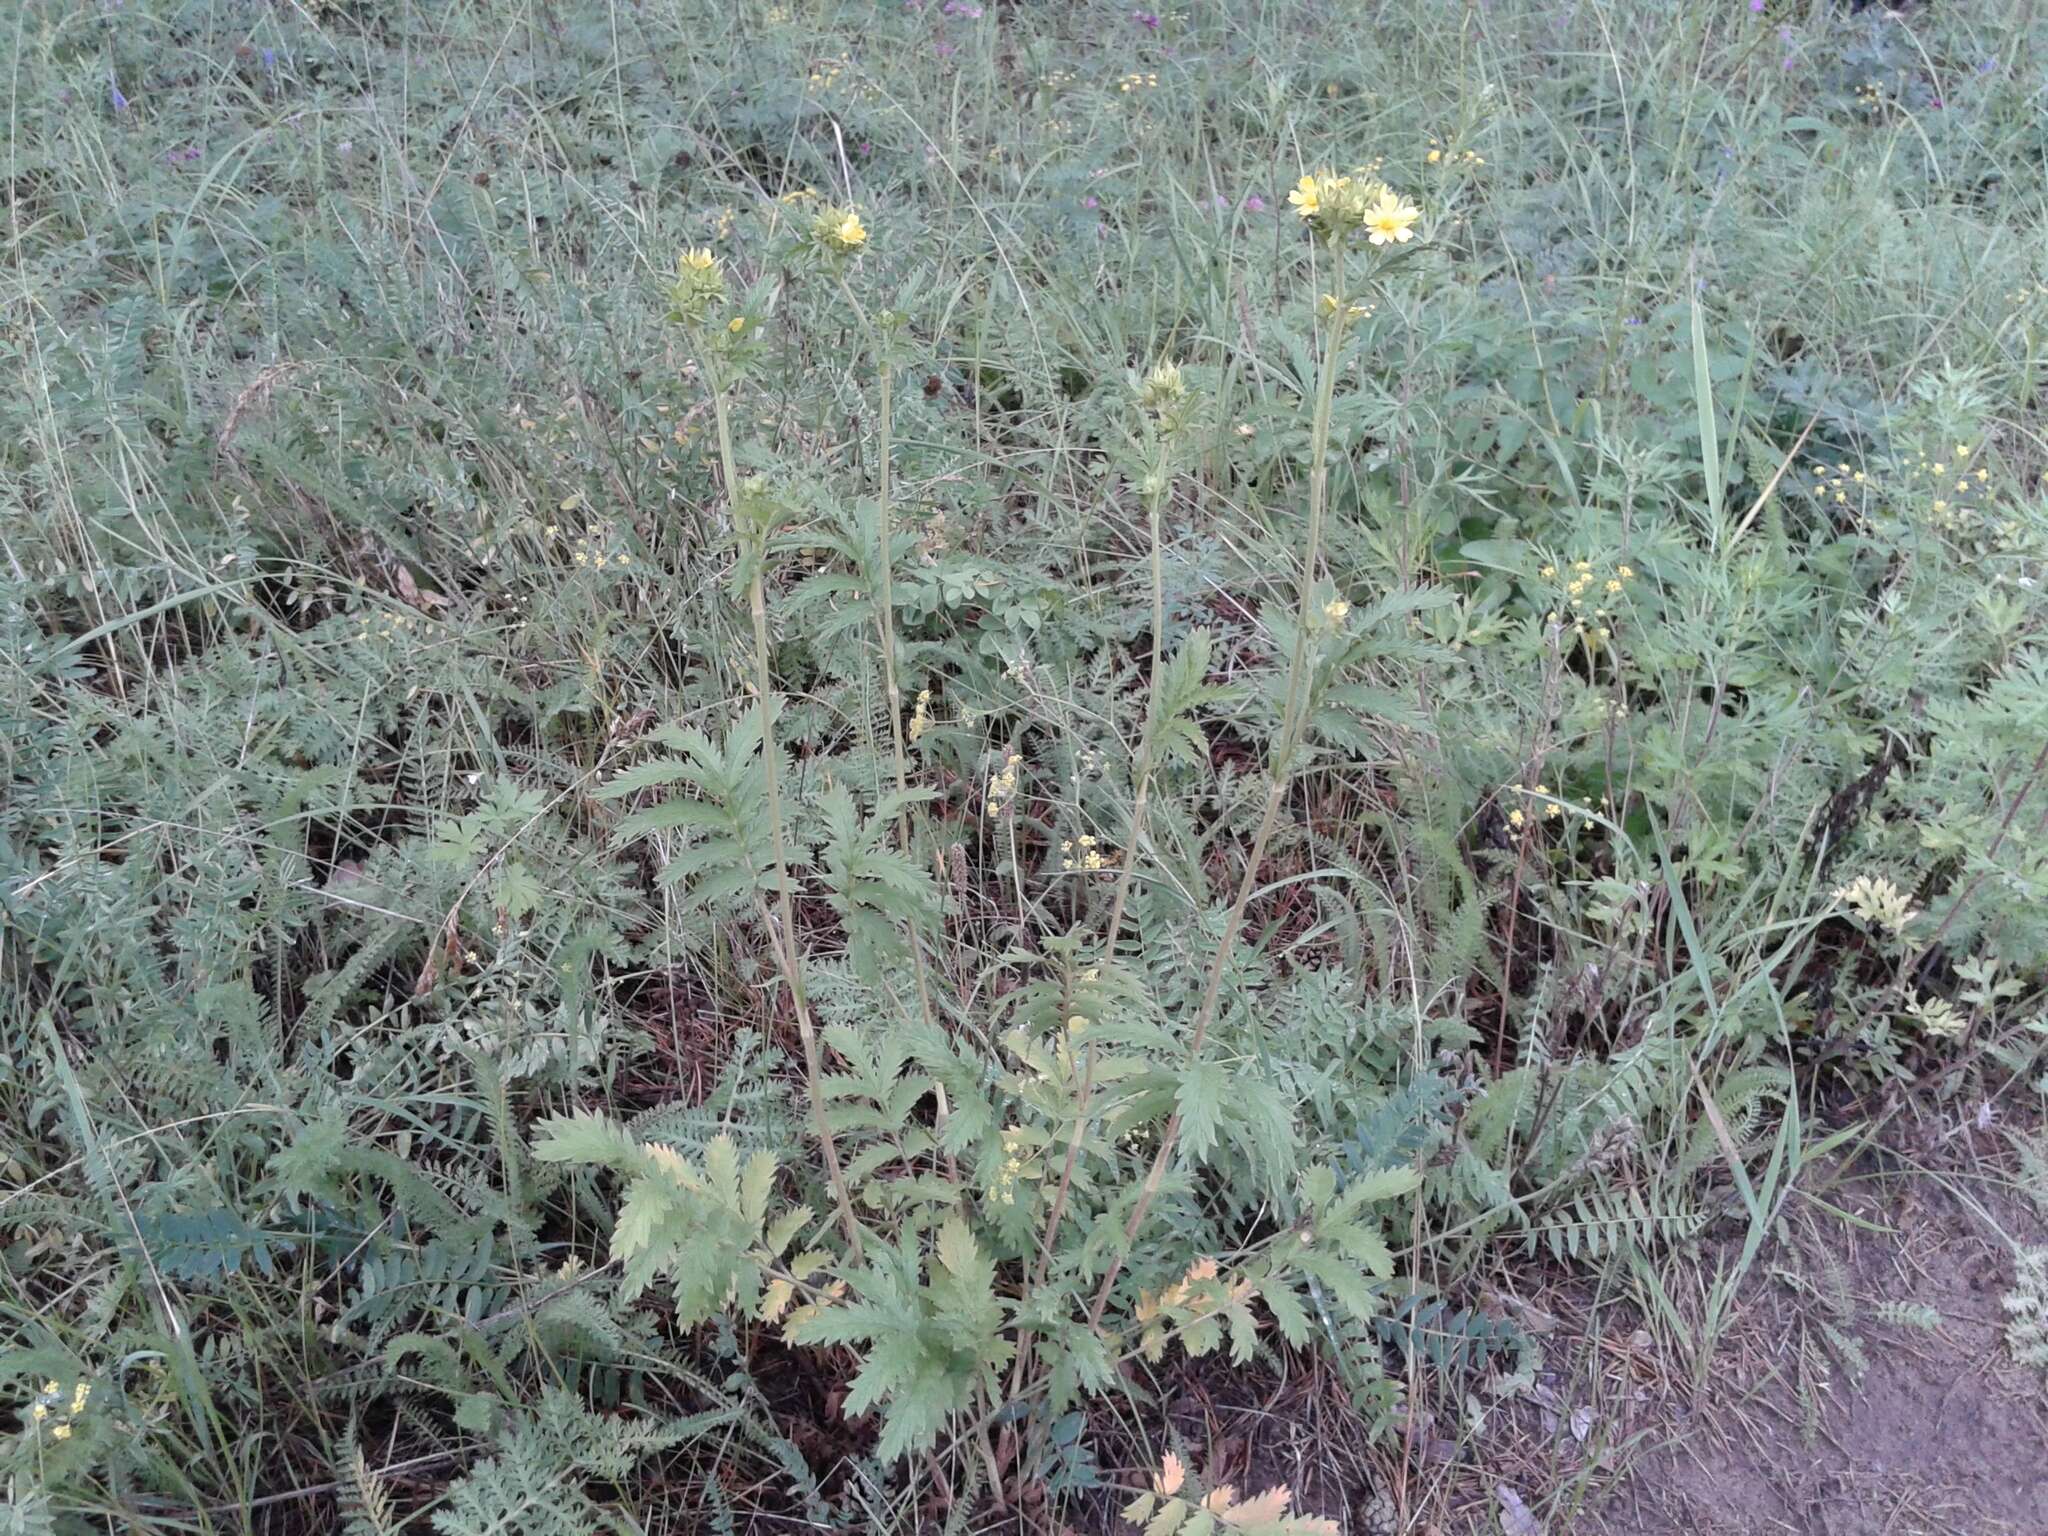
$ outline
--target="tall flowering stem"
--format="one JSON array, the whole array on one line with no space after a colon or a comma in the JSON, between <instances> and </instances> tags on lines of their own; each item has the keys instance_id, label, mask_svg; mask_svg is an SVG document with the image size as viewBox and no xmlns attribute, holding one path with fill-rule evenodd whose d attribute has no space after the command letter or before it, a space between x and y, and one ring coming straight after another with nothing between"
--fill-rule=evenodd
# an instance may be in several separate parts
<instances>
[{"instance_id":1,"label":"tall flowering stem","mask_svg":"<svg viewBox=\"0 0 2048 1536\"><path fill-rule=\"evenodd\" d=\"M1287 675L1280 730L1269 767L1269 786L1265 805L1217 946L1211 958L1186 1057L1191 1065L1199 1061L1218 1009L1223 974L1234 947L1291 779L1293 760L1304 730L1309 645L1327 497L1327 453L1335 385L1345 333L1354 312L1344 298L1344 253L1341 241L1331 241L1335 304L1326 306L1325 346L1314 412L1310 448L1308 528L1298 595L1295 637ZM1125 1260L1173 1161L1183 1123L1178 1107L1170 1115L1148 1174L1127 1220L1120 1245L1096 1290L1088 1315L1090 1328L1098 1326Z\"/></svg>"},{"instance_id":2,"label":"tall flowering stem","mask_svg":"<svg viewBox=\"0 0 2048 1536\"><path fill-rule=\"evenodd\" d=\"M879 325L872 323L840 272L840 292L871 333L874 343L879 395L877 489L878 559L876 611L889 720L895 786L899 799L908 793L908 764L902 719L903 703L897 671L893 608L893 525L891 512L893 421L894 332L902 318L893 311L883 311ZM930 1028L936 1021L923 945L914 928L908 934L922 1021ZM899 811L897 822L898 844L907 855L912 845L908 809Z\"/></svg>"},{"instance_id":3,"label":"tall flowering stem","mask_svg":"<svg viewBox=\"0 0 2048 1536\"><path fill-rule=\"evenodd\" d=\"M1134 773L1135 779L1133 807L1125 841L1125 850L1112 900L1104 938L1106 956L1113 959L1119 941L1135 863L1143 835L1156 756L1157 700L1161 670L1164 623L1163 571L1161 516L1169 482L1162 462L1144 491L1149 526L1152 623L1146 711Z\"/></svg>"},{"instance_id":4,"label":"tall flowering stem","mask_svg":"<svg viewBox=\"0 0 2048 1536\"><path fill-rule=\"evenodd\" d=\"M850 1258L858 1264L863 1244L827 1113L822 1087L823 1065L797 947L780 793L780 751L775 726L776 695L770 670L765 590L767 526L762 508L749 508L733 450L727 388L707 342L704 315L714 297L722 297L722 286L707 259L691 278L692 259L686 256L684 285L695 282L697 291L689 303L678 290L678 315L693 340L713 410L722 479L745 561L749 563L748 595L754 641L753 680L761 717L765 804L770 834L777 909L772 917L761 902L761 911L780 969L790 991L804 1057L807 1097Z\"/></svg>"}]
</instances>

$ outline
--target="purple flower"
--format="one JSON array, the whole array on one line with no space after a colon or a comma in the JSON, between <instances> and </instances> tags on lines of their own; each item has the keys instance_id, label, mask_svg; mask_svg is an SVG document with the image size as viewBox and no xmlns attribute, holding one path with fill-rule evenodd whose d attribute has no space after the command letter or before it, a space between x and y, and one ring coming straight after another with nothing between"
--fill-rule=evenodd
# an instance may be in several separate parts
<instances>
[{"instance_id":1,"label":"purple flower","mask_svg":"<svg viewBox=\"0 0 2048 1536\"><path fill-rule=\"evenodd\" d=\"M968 19L979 19L983 14L983 8L970 0L946 0L941 13L950 17L960 17Z\"/></svg>"},{"instance_id":2,"label":"purple flower","mask_svg":"<svg viewBox=\"0 0 2048 1536\"><path fill-rule=\"evenodd\" d=\"M1267 205L1263 197L1254 194L1246 198L1244 206L1247 211L1253 213L1263 213L1266 209Z\"/></svg>"},{"instance_id":3,"label":"purple flower","mask_svg":"<svg viewBox=\"0 0 2048 1536\"><path fill-rule=\"evenodd\" d=\"M1099 208L1100 204L1099 199L1093 194L1089 194L1082 199L1084 208L1092 210Z\"/></svg>"},{"instance_id":4,"label":"purple flower","mask_svg":"<svg viewBox=\"0 0 2048 1536\"><path fill-rule=\"evenodd\" d=\"M1995 58L1987 58L1979 67L1979 74L1988 74L1994 72L1998 67L1999 61Z\"/></svg>"},{"instance_id":5,"label":"purple flower","mask_svg":"<svg viewBox=\"0 0 2048 1536\"><path fill-rule=\"evenodd\" d=\"M1157 31L1160 26L1160 18L1156 13L1152 13L1141 10L1134 10L1131 19L1138 24L1150 30Z\"/></svg>"},{"instance_id":6,"label":"purple flower","mask_svg":"<svg viewBox=\"0 0 2048 1536\"><path fill-rule=\"evenodd\" d=\"M1766 8L1766 0L1750 0L1749 8L1753 14L1762 14Z\"/></svg>"},{"instance_id":7,"label":"purple flower","mask_svg":"<svg viewBox=\"0 0 2048 1536\"><path fill-rule=\"evenodd\" d=\"M937 56L941 58L950 58L957 51L954 45L945 39L938 39L934 45Z\"/></svg>"},{"instance_id":8,"label":"purple flower","mask_svg":"<svg viewBox=\"0 0 2048 1536\"><path fill-rule=\"evenodd\" d=\"M110 79L109 97L112 108L117 112L125 112L129 106L129 101L120 89L118 85Z\"/></svg>"},{"instance_id":9,"label":"purple flower","mask_svg":"<svg viewBox=\"0 0 2048 1536\"><path fill-rule=\"evenodd\" d=\"M165 158L167 164L175 165L189 163L198 160L202 153L198 146L189 144L182 147L173 149L167 152Z\"/></svg>"}]
</instances>

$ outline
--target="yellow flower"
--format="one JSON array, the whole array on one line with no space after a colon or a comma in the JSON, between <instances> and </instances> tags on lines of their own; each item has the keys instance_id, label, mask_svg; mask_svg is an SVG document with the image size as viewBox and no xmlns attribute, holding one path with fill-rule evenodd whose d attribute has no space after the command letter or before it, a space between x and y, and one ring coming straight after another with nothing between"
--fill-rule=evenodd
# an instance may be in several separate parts
<instances>
[{"instance_id":1,"label":"yellow flower","mask_svg":"<svg viewBox=\"0 0 2048 1536\"><path fill-rule=\"evenodd\" d=\"M678 260L678 277L670 293L675 312L672 317L693 325L702 324L707 306L724 295L724 279L717 267L715 257L707 248L691 248L681 253Z\"/></svg>"},{"instance_id":2,"label":"yellow flower","mask_svg":"<svg viewBox=\"0 0 2048 1536\"><path fill-rule=\"evenodd\" d=\"M59 1423L51 1431L52 1439L58 1441L68 1440L72 1433L71 1425Z\"/></svg>"},{"instance_id":3,"label":"yellow flower","mask_svg":"<svg viewBox=\"0 0 2048 1536\"><path fill-rule=\"evenodd\" d=\"M727 328L729 333L739 335L744 331L746 322L744 316L735 316L728 324Z\"/></svg>"},{"instance_id":4,"label":"yellow flower","mask_svg":"<svg viewBox=\"0 0 2048 1536\"><path fill-rule=\"evenodd\" d=\"M857 211L827 205L820 208L811 225L811 238L825 250L841 256L853 254L864 247L869 235Z\"/></svg>"},{"instance_id":5,"label":"yellow flower","mask_svg":"<svg viewBox=\"0 0 2048 1536\"><path fill-rule=\"evenodd\" d=\"M1339 599L1330 602L1325 605L1323 611L1325 618L1333 624L1340 623L1347 617L1351 607L1347 601Z\"/></svg>"},{"instance_id":6,"label":"yellow flower","mask_svg":"<svg viewBox=\"0 0 2048 1536\"><path fill-rule=\"evenodd\" d=\"M1321 191L1316 176L1304 175L1299 179L1296 190L1290 193L1288 200L1297 210L1299 216L1305 219L1312 218L1321 210Z\"/></svg>"},{"instance_id":7,"label":"yellow flower","mask_svg":"<svg viewBox=\"0 0 2048 1536\"><path fill-rule=\"evenodd\" d=\"M1413 226L1420 217L1420 210L1387 187L1381 191L1378 201L1365 210L1364 221L1370 243L1377 246L1404 243L1414 239Z\"/></svg>"}]
</instances>

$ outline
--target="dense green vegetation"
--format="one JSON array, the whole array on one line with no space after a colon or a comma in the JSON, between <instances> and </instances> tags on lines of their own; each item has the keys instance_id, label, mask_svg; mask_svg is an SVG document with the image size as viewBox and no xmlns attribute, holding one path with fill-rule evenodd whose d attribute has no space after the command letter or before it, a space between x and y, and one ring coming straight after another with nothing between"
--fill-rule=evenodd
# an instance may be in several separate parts
<instances>
[{"instance_id":1,"label":"dense green vegetation","mask_svg":"<svg viewBox=\"0 0 2048 1536\"><path fill-rule=\"evenodd\" d=\"M10 19L0 559L0 1299L9 1530L520 1533L997 1525L1229 1530L1393 1529L1408 1485L1223 1490L1158 1412L1176 1371L1323 1372L1361 1456L1399 1442L1418 1385L1478 1403L1536 1368L1543 1342L1476 1306L1477 1277L1543 1264L1652 1288L1660 1255L1732 1230L1746 1267L1816 1149L1902 1100L2038 1112L2048 964L2047 86L2033 7L1559 3L1189 6L400 0L26 0Z\"/></svg>"}]
</instances>

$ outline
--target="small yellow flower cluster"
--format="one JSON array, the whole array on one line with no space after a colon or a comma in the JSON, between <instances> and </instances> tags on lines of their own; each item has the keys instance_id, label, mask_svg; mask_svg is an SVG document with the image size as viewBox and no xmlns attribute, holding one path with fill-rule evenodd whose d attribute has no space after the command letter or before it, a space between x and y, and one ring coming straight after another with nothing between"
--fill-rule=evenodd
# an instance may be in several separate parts
<instances>
[{"instance_id":1,"label":"small yellow flower cluster","mask_svg":"<svg viewBox=\"0 0 2048 1536\"><path fill-rule=\"evenodd\" d=\"M2031 302L2048 301L2048 285L2022 285L2009 295L2010 302L2017 307L2024 306Z\"/></svg>"},{"instance_id":2,"label":"small yellow flower cluster","mask_svg":"<svg viewBox=\"0 0 2048 1536\"><path fill-rule=\"evenodd\" d=\"M1528 785L1516 784L1508 787L1505 793L1520 798L1523 803L1508 810L1506 820L1510 826L1518 831L1539 821L1561 819L1567 811L1584 820L1590 820L1594 814L1590 797L1581 797L1577 805L1568 805L1543 782ZM1603 805L1610 803L1603 798Z\"/></svg>"},{"instance_id":3,"label":"small yellow flower cluster","mask_svg":"<svg viewBox=\"0 0 2048 1536\"><path fill-rule=\"evenodd\" d=\"M922 688L917 695L915 708L908 727L908 740L914 745L928 728L930 723L929 708L932 695L930 688Z\"/></svg>"},{"instance_id":4,"label":"small yellow flower cluster","mask_svg":"<svg viewBox=\"0 0 2048 1536\"><path fill-rule=\"evenodd\" d=\"M856 254L866 245L868 233L856 211L827 205L821 207L813 221L811 232L813 240L820 248L840 256Z\"/></svg>"},{"instance_id":5,"label":"small yellow flower cluster","mask_svg":"<svg viewBox=\"0 0 2048 1536\"><path fill-rule=\"evenodd\" d=\"M1014 1205L1017 1182L1035 1177L1032 1161L1035 1137L1022 1128L1013 1126L1005 1129L1002 1134L1004 1161L998 1172L993 1198L1001 1205Z\"/></svg>"},{"instance_id":6,"label":"small yellow flower cluster","mask_svg":"<svg viewBox=\"0 0 2048 1536\"><path fill-rule=\"evenodd\" d=\"M382 613L377 615L374 623L368 614L360 618L356 638L360 643L373 639L384 641L421 631L425 628L423 621L418 615L407 613Z\"/></svg>"},{"instance_id":7,"label":"small yellow flower cluster","mask_svg":"<svg viewBox=\"0 0 2048 1536\"><path fill-rule=\"evenodd\" d=\"M1132 72L1120 77L1119 90L1124 93L1154 89L1158 84L1157 72Z\"/></svg>"},{"instance_id":8,"label":"small yellow flower cluster","mask_svg":"<svg viewBox=\"0 0 2048 1536\"><path fill-rule=\"evenodd\" d=\"M1319 235L1335 243L1362 229L1372 246L1401 245L1415 239L1414 225L1421 218L1420 210L1367 171L1362 170L1344 177L1327 172L1301 176L1288 201Z\"/></svg>"},{"instance_id":9,"label":"small yellow flower cluster","mask_svg":"<svg viewBox=\"0 0 2048 1536\"><path fill-rule=\"evenodd\" d=\"M1016 794L1018 771L1022 760L1020 754L1010 753L1000 770L991 774L987 784L984 809L987 816L996 817L1009 807Z\"/></svg>"},{"instance_id":10,"label":"small yellow flower cluster","mask_svg":"<svg viewBox=\"0 0 2048 1536\"><path fill-rule=\"evenodd\" d=\"M1334 599L1324 605L1322 612L1324 620L1334 627L1343 624L1350 611L1350 603L1341 599Z\"/></svg>"},{"instance_id":11,"label":"small yellow flower cluster","mask_svg":"<svg viewBox=\"0 0 2048 1536\"><path fill-rule=\"evenodd\" d=\"M1831 468L1826 463L1817 461L1810 467L1814 478L1813 493L1817 499L1847 505L1851 487L1867 485L1869 479L1864 471L1853 469L1847 462L1839 462Z\"/></svg>"},{"instance_id":12,"label":"small yellow flower cluster","mask_svg":"<svg viewBox=\"0 0 2048 1536\"><path fill-rule=\"evenodd\" d=\"M1430 147L1425 158L1428 164L1475 168L1485 165L1485 159L1471 150L1453 150L1443 145L1433 134L1428 140Z\"/></svg>"},{"instance_id":13,"label":"small yellow flower cluster","mask_svg":"<svg viewBox=\"0 0 2048 1536\"><path fill-rule=\"evenodd\" d=\"M1071 71L1059 69L1053 69L1044 76L1041 83L1048 89L1058 89L1071 83L1075 77Z\"/></svg>"},{"instance_id":14,"label":"small yellow flower cluster","mask_svg":"<svg viewBox=\"0 0 2048 1536\"><path fill-rule=\"evenodd\" d=\"M583 536L576 537L567 552L575 566L596 570L628 567L631 563L631 555L623 550L613 551L608 546L604 530L596 524L586 525ZM561 532L556 525L549 525L544 531L549 540L557 538Z\"/></svg>"},{"instance_id":15,"label":"small yellow flower cluster","mask_svg":"<svg viewBox=\"0 0 2048 1536\"><path fill-rule=\"evenodd\" d=\"M1563 806L1555 800L1544 798L1552 793L1546 784L1539 782L1531 786L1518 784L1511 787L1511 793L1524 797L1527 802L1526 810L1519 806L1510 810L1507 818L1511 826L1519 830L1539 815L1544 819L1556 819L1563 814Z\"/></svg>"},{"instance_id":16,"label":"small yellow flower cluster","mask_svg":"<svg viewBox=\"0 0 2048 1536\"><path fill-rule=\"evenodd\" d=\"M49 1432L53 1441L61 1442L70 1438L73 1432L71 1421L84 1411L91 1392L91 1383L80 1381L67 1398L57 1380L46 1380L30 1408L30 1420L39 1430L46 1423L50 1424Z\"/></svg>"},{"instance_id":17,"label":"small yellow flower cluster","mask_svg":"<svg viewBox=\"0 0 2048 1536\"><path fill-rule=\"evenodd\" d=\"M1857 105L1867 111L1877 111L1885 105L1887 100L1882 84L1875 81L1867 81L1857 89L1855 94Z\"/></svg>"},{"instance_id":18,"label":"small yellow flower cluster","mask_svg":"<svg viewBox=\"0 0 2048 1536\"><path fill-rule=\"evenodd\" d=\"M1832 899L1848 907L1861 919L1899 934L1920 913L1910 906L1910 897L1886 876L1858 875L1846 886L1833 891Z\"/></svg>"},{"instance_id":19,"label":"small yellow flower cluster","mask_svg":"<svg viewBox=\"0 0 2048 1536\"><path fill-rule=\"evenodd\" d=\"M1973 468L1969 462L1973 450L1970 444L1956 444L1953 461L1946 459L1929 460L1924 454L1918 457L1913 473L1930 479L1933 494L1929 509L1932 520L1939 529L1951 530L1961 526L1973 508L1967 498L1984 491L1990 478L1990 470L1980 461Z\"/></svg>"},{"instance_id":20,"label":"small yellow flower cluster","mask_svg":"<svg viewBox=\"0 0 2048 1536\"><path fill-rule=\"evenodd\" d=\"M1063 855L1061 866L1063 871L1098 872L1115 867L1115 852L1104 853L1098 846L1096 837L1084 834L1073 840L1062 840L1060 847Z\"/></svg>"},{"instance_id":21,"label":"small yellow flower cluster","mask_svg":"<svg viewBox=\"0 0 2048 1536\"><path fill-rule=\"evenodd\" d=\"M1557 565L1545 564L1538 573L1546 581L1561 580L1566 606L1563 610L1552 609L1547 615L1547 622L1554 626L1569 623L1576 634L1594 648L1610 640L1612 612L1607 604L1621 598L1636 574L1631 566L1617 563L1605 577L1596 574L1593 563L1582 559L1572 563L1569 572L1561 576ZM1589 614L1587 608L1589 601L1593 603Z\"/></svg>"},{"instance_id":22,"label":"small yellow flower cluster","mask_svg":"<svg viewBox=\"0 0 2048 1536\"><path fill-rule=\"evenodd\" d=\"M810 92L821 92L835 84L845 68L845 61L827 59L819 62L818 66L811 71L806 82L806 89Z\"/></svg>"}]
</instances>

